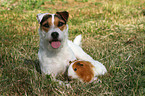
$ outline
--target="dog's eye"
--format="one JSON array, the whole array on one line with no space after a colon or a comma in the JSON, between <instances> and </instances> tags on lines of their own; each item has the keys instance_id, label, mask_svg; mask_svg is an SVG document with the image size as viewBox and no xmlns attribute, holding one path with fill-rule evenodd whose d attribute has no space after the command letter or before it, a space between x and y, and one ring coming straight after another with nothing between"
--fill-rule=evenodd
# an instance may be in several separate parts
<instances>
[{"instance_id":1,"label":"dog's eye","mask_svg":"<svg viewBox=\"0 0 145 96\"><path fill-rule=\"evenodd\" d=\"M74 71L77 71L77 68L75 68Z\"/></svg>"},{"instance_id":2,"label":"dog's eye","mask_svg":"<svg viewBox=\"0 0 145 96\"><path fill-rule=\"evenodd\" d=\"M42 26L49 28L49 24L47 23Z\"/></svg>"},{"instance_id":3,"label":"dog's eye","mask_svg":"<svg viewBox=\"0 0 145 96\"><path fill-rule=\"evenodd\" d=\"M58 25L58 27L60 27L64 25L64 23L63 22L59 22Z\"/></svg>"}]
</instances>

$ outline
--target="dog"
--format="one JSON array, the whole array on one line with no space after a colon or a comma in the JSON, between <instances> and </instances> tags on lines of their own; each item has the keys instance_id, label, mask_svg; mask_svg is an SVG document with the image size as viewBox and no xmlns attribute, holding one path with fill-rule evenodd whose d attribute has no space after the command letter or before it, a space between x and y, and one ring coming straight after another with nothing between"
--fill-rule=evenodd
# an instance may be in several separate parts
<instances>
[{"instance_id":1,"label":"dog","mask_svg":"<svg viewBox=\"0 0 145 96\"><path fill-rule=\"evenodd\" d=\"M39 59L41 72L44 74L53 75L51 76L55 77L60 73L64 73L69 65L69 61L72 61L77 59L82 60L93 60L93 58L83 51L83 49L79 46L81 43L81 35L77 36L73 42L69 40L68 39L68 26L67 21L68 23L69 14L67 11L63 11L61 12L56 12L55 14L47 13L41 13L37 15L37 19L39 24L40 24L39 32L40 40L38 56Z\"/></svg>"}]
</instances>

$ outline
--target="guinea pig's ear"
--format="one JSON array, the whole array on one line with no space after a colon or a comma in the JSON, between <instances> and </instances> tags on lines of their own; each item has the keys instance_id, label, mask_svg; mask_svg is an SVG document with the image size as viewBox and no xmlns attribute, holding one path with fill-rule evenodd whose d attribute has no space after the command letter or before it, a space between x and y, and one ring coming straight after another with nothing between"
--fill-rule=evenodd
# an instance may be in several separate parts
<instances>
[{"instance_id":1,"label":"guinea pig's ear","mask_svg":"<svg viewBox=\"0 0 145 96\"><path fill-rule=\"evenodd\" d=\"M78 62L77 65L82 66L84 65Z\"/></svg>"},{"instance_id":2,"label":"guinea pig's ear","mask_svg":"<svg viewBox=\"0 0 145 96\"><path fill-rule=\"evenodd\" d=\"M72 61L69 61L69 65L71 65Z\"/></svg>"},{"instance_id":3,"label":"guinea pig's ear","mask_svg":"<svg viewBox=\"0 0 145 96\"><path fill-rule=\"evenodd\" d=\"M74 62L78 60L76 60L72 61L69 61L69 65L70 65Z\"/></svg>"}]
</instances>

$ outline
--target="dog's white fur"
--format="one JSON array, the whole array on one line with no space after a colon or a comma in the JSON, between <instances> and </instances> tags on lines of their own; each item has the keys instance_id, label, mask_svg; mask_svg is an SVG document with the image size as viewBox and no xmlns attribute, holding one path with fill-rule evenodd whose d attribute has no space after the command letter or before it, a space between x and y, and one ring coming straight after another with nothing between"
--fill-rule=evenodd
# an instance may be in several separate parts
<instances>
[{"instance_id":1,"label":"dog's white fur","mask_svg":"<svg viewBox=\"0 0 145 96\"><path fill-rule=\"evenodd\" d=\"M42 73L47 74L53 74L55 76L59 73L64 72L69 64L69 60L70 61L76 60L76 58L82 60L92 60L92 57L85 53L79 45L81 44L81 35L77 36L73 43L71 40L68 40L68 24L67 26L66 24L67 28L62 31L57 27L53 24L49 30L48 31L48 32L43 31L41 28L39 28L40 44L38 55L39 58L40 66ZM52 38L51 36L52 32L58 32L59 34L59 35L58 39L62 41L61 44L61 46L59 48L55 49L50 46L49 42ZM45 13L43 14L38 14L37 17L38 22L40 23L43 18L46 14L50 14L51 13ZM52 16L52 23L54 23L54 14L51 14Z\"/></svg>"}]
</instances>

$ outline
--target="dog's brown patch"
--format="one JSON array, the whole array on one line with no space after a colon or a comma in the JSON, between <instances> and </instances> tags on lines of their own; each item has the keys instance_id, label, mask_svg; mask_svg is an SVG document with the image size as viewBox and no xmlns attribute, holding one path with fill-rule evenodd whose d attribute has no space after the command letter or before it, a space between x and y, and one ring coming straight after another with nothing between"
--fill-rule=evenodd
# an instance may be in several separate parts
<instances>
[{"instance_id":1,"label":"dog's brown patch","mask_svg":"<svg viewBox=\"0 0 145 96\"><path fill-rule=\"evenodd\" d=\"M50 15L45 15L40 23L42 29L46 32L48 32L49 29L52 24L52 16Z\"/></svg>"},{"instance_id":2,"label":"dog's brown patch","mask_svg":"<svg viewBox=\"0 0 145 96\"><path fill-rule=\"evenodd\" d=\"M55 17L54 20L54 25L60 29L62 31L66 28L66 24L65 21L57 17Z\"/></svg>"},{"instance_id":3,"label":"dog's brown patch","mask_svg":"<svg viewBox=\"0 0 145 96\"><path fill-rule=\"evenodd\" d=\"M64 12L56 12L56 15L60 18L66 22L68 21L69 13L66 11L62 11Z\"/></svg>"},{"instance_id":4,"label":"dog's brown patch","mask_svg":"<svg viewBox=\"0 0 145 96\"><path fill-rule=\"evenodd\" d=\"M49 15L45 15L40 23L42 29L46 32L48 32L49 28L53 25L52 22L53 24L52 20L52 16L48 14ZM55 15L54 19L54 23L55 27L58 27L62 32L66 27L66 23L60 16L56 15Z\"/></svg>"},{"instance_id":5,"label":"dog's brown patch","mask_svg":"<svg viewBox=\"0 0 145 96\"><path fill-rule=\"evenodd\" d=\"M94 72L92 68L94 67L90 62L86 61L76 61L73 65L72 67L73 69L80 78L85 82L89 82L93 79L91 78L94 78Z\"/></svg>"}]
</instances>

